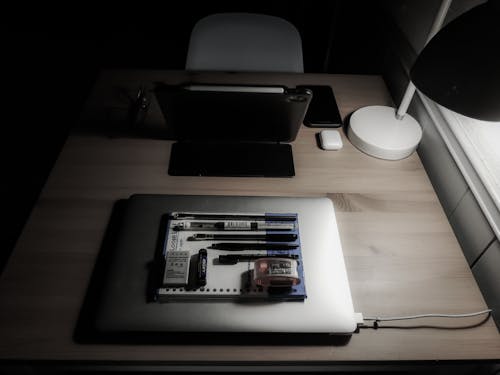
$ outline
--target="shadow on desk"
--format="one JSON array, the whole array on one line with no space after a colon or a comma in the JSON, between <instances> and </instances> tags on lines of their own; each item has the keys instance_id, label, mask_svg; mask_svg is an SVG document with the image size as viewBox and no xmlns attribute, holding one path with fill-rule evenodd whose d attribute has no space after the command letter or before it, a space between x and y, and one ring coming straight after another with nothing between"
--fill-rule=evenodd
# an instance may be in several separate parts
<instances>
[{"instance_id":1,"label":"shadow on desk","mask_svg":"<svg viewBox=\"0 0 500 375\"><path fill-rule=\"evenodd\" d=\"M202 332L198 333L188 332L102 332L97 329L96 322L101 296L102 287L106 281L107 273L112 260L113 253L120 229L127 202L126 200L121 200L115 203L102 245L97 259L77 323L73 337L76 342L83 344L165 344L188 345L192 344L201 345L329 345L346 345L350 339L350 335L339 335L292 333L230 333ZM145 299L149 303L157 303L152 300L152 295L147 292L153 290L153 285L158 285L158 279L161 275L161 270L154 266L162 256L164 232L160 230L157 241L155 261L152 260ZM160 223L160 228L166 228L165 223Z\"/></svg>"}]
</instances>

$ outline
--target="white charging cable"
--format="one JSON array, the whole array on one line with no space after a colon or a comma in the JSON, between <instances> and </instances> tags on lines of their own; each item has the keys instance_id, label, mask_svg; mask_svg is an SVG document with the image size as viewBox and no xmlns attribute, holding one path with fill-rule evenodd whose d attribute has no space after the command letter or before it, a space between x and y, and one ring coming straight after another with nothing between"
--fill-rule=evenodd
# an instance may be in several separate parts
<instances>
[{"instance_id":1,"label":"white charging cable","mask_svg":"<svg viewBox=\"0 0 500 375\"><path fill-rule=\"evenodd\" d=\"M374 321L376 326L379 322L388 321L392 321L407 320L425 318L431 318L435 317L442 318L460 318L471 317L486 314L491 314L492 310L490 308L485 310L471 313L457 314L440 314L436 313L413 315L405 316L383 317L373 317L367 316L362 318L365 321Z\"/></svg>"}]
</instances>

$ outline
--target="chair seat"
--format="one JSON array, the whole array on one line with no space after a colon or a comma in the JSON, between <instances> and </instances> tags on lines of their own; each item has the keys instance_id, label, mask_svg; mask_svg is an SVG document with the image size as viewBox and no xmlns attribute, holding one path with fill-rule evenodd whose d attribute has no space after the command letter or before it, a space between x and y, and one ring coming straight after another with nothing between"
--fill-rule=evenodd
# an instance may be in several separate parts
<instances>
[{"instance_id":1,"label":"chair seat","mask_svg":"<svg viewBox=\"0 0 500 375\"><path fill-rule=\"evenodd\" d=\"M193 29L190 39L186 64L186 70L195 71L236 71L259 72L286 72L303 73L303 61L301 39L299 32L292 24L285 20L277 17L265 15L248 13L221 13L208 16L197 22Z\"/></svg>"}]
</instances>

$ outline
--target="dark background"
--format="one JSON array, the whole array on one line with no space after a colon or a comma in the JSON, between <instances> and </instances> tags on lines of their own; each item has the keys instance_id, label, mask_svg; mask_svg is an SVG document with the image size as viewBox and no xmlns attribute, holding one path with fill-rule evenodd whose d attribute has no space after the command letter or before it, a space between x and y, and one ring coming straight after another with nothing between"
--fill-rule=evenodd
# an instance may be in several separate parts
<instances>
[{"instance_id":1,"label":"dark background","mask_svg":"<svg viewBox=\"0 0 500 375\"><path fill-rule=\"evenodd\" d=\"M302 36L305 72L380 74L383 18L377 1L333 0L328 2L314 1L262 1L156 2L148 4L139 1L133 6L123 4L86 6L72 2L68 5L39 6L26 9L4 9L3 13L7 23L3 32L4 64L3 74L2 159L2 232L0 263L2 269L14 245L74 122L101 68L140 68L183 69L191 30L197 20L211 13L234 11L262 13L282 17L296 26Z\"/></svg>"}]
</instances>

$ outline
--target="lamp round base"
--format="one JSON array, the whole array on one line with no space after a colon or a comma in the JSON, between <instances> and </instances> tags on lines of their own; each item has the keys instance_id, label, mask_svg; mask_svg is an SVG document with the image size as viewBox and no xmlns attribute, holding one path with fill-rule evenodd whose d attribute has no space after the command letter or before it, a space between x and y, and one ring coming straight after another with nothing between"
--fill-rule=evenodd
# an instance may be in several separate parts
<instances>
[{"instance_id":1,"label":"lamp round base","mask_svg":"<svg viewBox=\"0 0 500 375\"><path fill-rule=\"evenodd\" d=\"M347 134L349 139L353 145L368 155L387 160L399 160L407 157L413 153L421 140L422 132L420 125L414 118L407 114L401 119L396 119L396 109L391 107L383 106L367 106L356 111L351 115Z\"/></svg>"}]
</instances>

